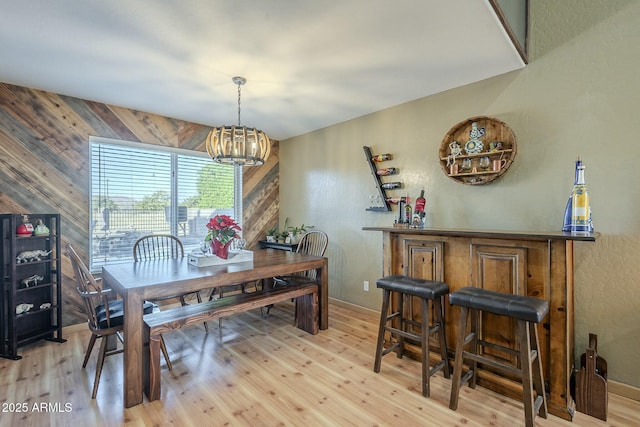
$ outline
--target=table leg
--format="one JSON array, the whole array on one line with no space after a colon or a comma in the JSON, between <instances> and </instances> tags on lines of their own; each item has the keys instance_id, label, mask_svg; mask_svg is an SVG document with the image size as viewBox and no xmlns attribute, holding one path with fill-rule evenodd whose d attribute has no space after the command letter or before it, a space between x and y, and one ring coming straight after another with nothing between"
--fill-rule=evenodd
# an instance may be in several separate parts
<instances>
[{"instance_id":1,"label":"table leg","mask_svg":"<svg viewBox=\"0 0 640 427\"><path fill-rule=\"evenodd\" d=\"M321 280L320 285L318 298L320 317L320 324L319 326L321 330L328 329L329 324L328 307L328 297L329 293L328 284L328 259L323 257L323 266L317 270L317 278L318 274Z\"/></svg>"},{"instance_id":2,"label":"table leg","mask_svg":"<svg viewBox=\"0 0 640 427\"><path fill-rule=\"evenodd\" d=\"M124 303L124 361L123 365L124 393L124 406L127 408L142 403L143 399L143 332L143 299L141 294L131 290L123 297Z\"/></svg>"}]
</instances>

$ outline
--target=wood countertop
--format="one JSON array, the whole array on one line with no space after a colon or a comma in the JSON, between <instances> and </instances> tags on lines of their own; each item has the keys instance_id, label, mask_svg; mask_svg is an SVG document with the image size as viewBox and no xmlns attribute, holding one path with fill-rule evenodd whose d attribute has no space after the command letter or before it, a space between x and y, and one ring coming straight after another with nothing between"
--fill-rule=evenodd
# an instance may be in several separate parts
<instances>
[{"instance_id":1,"label":"wood countertop","mask_svg":"<svg viewBox=\"0 0 640 427\"><path fill-rule=\"evenodd\" d=\"M483 230L461 229L437 228L378 227L362 227L366 231L378 231L401 234L430 235L460 237L491 238L525 240L563 240L584 241L593 242L599 237L600 233L596 232L592 233L573 233L558 231L531 231L509 230Z\"/></svg>"}]
</instances>

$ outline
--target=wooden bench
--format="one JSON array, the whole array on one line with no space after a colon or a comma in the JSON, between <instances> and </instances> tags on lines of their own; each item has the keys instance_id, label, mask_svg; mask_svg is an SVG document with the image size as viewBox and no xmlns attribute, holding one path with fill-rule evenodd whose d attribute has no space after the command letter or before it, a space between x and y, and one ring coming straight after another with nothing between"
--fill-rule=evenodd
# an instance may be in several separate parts
<instances>
[{"instance_id":1,"label":"wooden bench","mask_svg":"<svg viewBox=\"0 0 640 427\"><path fill-rule=\"evenodd\" d=\"M161 393L160 368L160 343L161 335L165 332L224 317L296 298L296 326L311 334L318 334L319 325L318 285L307 283L269 289L257 292L236 294L207 302L179 307L145 315L144 320L145 347L148 346L148 351L143 351L145 393L149 401L159 400Z\"/></svg>"}]
</instances>

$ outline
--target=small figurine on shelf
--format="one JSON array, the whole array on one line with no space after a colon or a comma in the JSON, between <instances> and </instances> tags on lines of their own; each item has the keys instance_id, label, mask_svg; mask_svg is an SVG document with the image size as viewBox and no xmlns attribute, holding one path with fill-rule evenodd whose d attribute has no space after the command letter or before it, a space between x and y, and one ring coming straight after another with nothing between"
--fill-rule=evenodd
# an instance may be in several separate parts
<instances>
[{"instance_id":1,"label":"small figurine on shelf","mask_svg":"<svg viewBox=\"0 0 640 427\"><path fill-rule=\"evenodd\" d=\"M20 288L28 288L31 286L37 286L39 282L43 281L44 277L40 275L32 275L21 280L20 284L21 284Z\"/></svg>"},{"instance_id":2,"label":"small figurine on shelf","mask_svg":"<svg viewBox=\"0 0 640 427\"><path fill-rule=\"evenodd\" d=\"M29 312L33 307L33 304L25 303L21 303L23 304L18 304L16 307L16 313L17 315Z\"/></svg>"},{"instance_id":3,"label":"small figurine on shelf","mask_svg":"<svg viewBox=\"0 0 640 427\"><path fill-rule=\"evenodd\" d=\"M47 256L53 252L51 250L47 251L41 250L35 250L31 251L24 251L19 253L16 258L16 262L17 264L36 261L41 261L42 258Z\"/></svg>"},{"instance_id":4,"label":"small figurine on shelf","mask_svg":"<svg viewBox=\"0 0 640 427\"><path fill-rule=\"evenodd\" d=\"M447 166L455 165L456 161L456 157L461 155L462 151L460 143L458 141L454 141L449 144L449 150L450 154L447 157Z\"/></svg>"},{"instance_id":5,"label":"small figurine on shelf","mask_svg":"<svg viewBox=\"0 0 640 427\"><path fill-rule=\"evenodd\" d=\"M478 127L477 123L473 121L472 125L472 129L470 131L470 139L465 145L465 151L467 155L472 154L476 154L482 152L484 148L484 146L481 140L479 139L485 135L485 127Z\"/></svg>"},{"instance_id":6,"label":"small figurine on shelf","mask_svg":"<svg viewBox=\"0 0 640 427\"><path fill-rule=\"evenodd\" d=\"M28 215L24 214L22 214L22 224L19 225L16 230L16 235L19 236L23 237L27 237L32 235L34 230L33 226L29 221Z\"/></svg>"},{"instance_id":7,"label":"small figurine on shelf","mask_svg":"<svg viewBox=\"0 0 640 427\"><path fill-rule=\"evenodd\" d=\"M42 219L38 219L37 221L36 219L36 225L34 230L33 233L35 236L47 236L51 233L50 232L49 228L45 225Z\"/></svg>"}]
</instances>

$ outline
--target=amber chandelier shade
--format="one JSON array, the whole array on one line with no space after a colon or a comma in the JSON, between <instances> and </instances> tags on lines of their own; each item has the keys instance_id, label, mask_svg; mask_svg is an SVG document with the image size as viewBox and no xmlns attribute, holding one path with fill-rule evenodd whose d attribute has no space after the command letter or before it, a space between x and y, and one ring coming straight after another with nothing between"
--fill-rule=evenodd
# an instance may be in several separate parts
<instances>
[{"instance_id":1,"label":"amber chandelier shade","mask_svg":"<svg viewBox=\"0 0 640 427\"><path fill-rule=\"evenodd\" d=\"M214 127L208 135L206 139L206 149L210 157L216 162L224 164L231 164L243 166L258 166L263 164L268 159L270 152L270 139L264 132L255 128L249 128L245 126L241 126L240 116L241 94L241 86L246 83L246 79L242 77L233 77L232 81L238 86L238 125Z\"/></svg>"}]
</instances>

